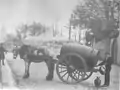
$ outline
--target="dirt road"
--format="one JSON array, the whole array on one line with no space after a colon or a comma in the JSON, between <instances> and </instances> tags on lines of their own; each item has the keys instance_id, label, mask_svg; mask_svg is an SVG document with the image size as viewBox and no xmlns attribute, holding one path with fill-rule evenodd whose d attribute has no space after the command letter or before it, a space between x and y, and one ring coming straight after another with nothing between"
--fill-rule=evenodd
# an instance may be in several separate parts
<instances>
[{"instance_id":1,"label":"dirt road","mask_svg":"<svg viewBox=\"0 0 120 90\"><path fill-rule=\"evenodd\" d=\"M103 79L105 78L98 73L93 74L89 79L76 85L69 85L64 83L60 80L56 74L56 71L54 71L54 77L53 81L46 81L45 78L47 74L47 68L45 63L32 63L30 69L30 77L28 79L24 80L23 81L22 77L24 73L24 61L19 59L18 57L16 60L13 60L12 58L12 54L8 54L6 60L6 66L4 66L3 71L4 69L3 75L4 73L3 78L4 78L3 80L4 82L9 84L9 86L14 87L15 83L14 85L15 80L14 80L16 77L13 77L11 72L13 72L19 79L20 80L19 87L17 87L17 89L20 88L18 89L31 90L119 90L119 80L120 74L119 74L120 72L119 71L120 67L118 67L114 65L113 64L111 75L111 85L107 88L102 88L98 89L94 87L93 82L97 75L100 75L101 81L102 79L102 85L104 81ZM3 87L6 88L6 87L7 86ZM5 75L6 74L8 75Z\"/></svg>"}]
</instances>

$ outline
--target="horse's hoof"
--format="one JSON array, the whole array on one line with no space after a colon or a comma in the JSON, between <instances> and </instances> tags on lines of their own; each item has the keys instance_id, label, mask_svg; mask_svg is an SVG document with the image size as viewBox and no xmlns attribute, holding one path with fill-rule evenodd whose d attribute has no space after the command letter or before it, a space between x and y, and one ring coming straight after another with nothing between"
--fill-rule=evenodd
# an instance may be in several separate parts
<instances>
[{"instance_id":1,"label":"horse's hoof","mask_svg":"<svg viewBox=\"0 0 120 90\"><path fill-rule=\"evenodd\" d=\"M30 75L25 75L24 74L23 79L27 79L29 76Z\"/></svg>"},{"instance_id":2,"label":"horse's hoof","mask_svg":"<svg viewBox=\"0 0 120 90\"><path fill-rule=\"evenodd\" d=\"M46 80L48 81L52 81L53 80L53 76L52 75L48 75L47 77L46 75Z\"/></svg>"}]
</instances>

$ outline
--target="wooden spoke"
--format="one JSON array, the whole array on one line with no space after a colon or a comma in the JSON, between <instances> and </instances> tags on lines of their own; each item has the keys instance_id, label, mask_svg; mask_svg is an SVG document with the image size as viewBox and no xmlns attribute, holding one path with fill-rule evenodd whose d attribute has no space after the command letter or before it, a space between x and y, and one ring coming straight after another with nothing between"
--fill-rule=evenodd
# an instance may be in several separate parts
<instances>
[{"instance_id":1,"label":"wooden spoke","mask_svg":"<svg viewBox=\"0 0 120 90\"><path fill-rule=\"evenodd\" d=\"M59 68L68 68L65 66L59 65Z\"/></svg>"},{"instance_id":2,"label":"wooden spoke","mask_svg":"<svg viewBox=\"0 0 120 90\"><path fill-rule=\"evenodd\" d=\"M78 80L80 77L80 71L78 71Z\"/></svg>"},{"instance_id":3,"label":"wooden spoke","mask_svg":"<svg viewBox=\"0 0 120 90\"><path fill-rule=\"evenodd\" d=\"M74 77L72 78L76 80L77 78L76 74L73 72L72 75L73 73L72 77Z\"/></svg>"},{"instance_id":4,"label":"wooden spoke","mask_svg":"<svg viewBox=\"0 0 120 90\"><path fill-rule=\"evenodd\" d=\"M65 73L65 74L61 76L63 78L68 72Z\"/></svg>"},{"instance_id":5,"label":"wooden spoke","mask_svg":"<svg viewBox=\"0 0 120 90\"><path fill-rule=\"evenodd\" d=\"M62 70L64 71L60 71L59 73L67 72L67 70Z\"/></svg>"},{"instance_id":6,"label":"wooden spoke","mask_svg":"<svg viewBox=\"0 0 120 90\"><path fill-rule=\"evenodd\" d=\"M85 74L88 78L89 75L86 73Z\"/></svg>"},{"instance_id":7,"label":"wooden spoke","mask_svg":"<svg viewBox=\"0 0 120 90\"><path fill-rule=\"evenodd\" d=\"M68 73L67 80L68 81L70 77L70 76Z\"/></svg>"}]
</instances>

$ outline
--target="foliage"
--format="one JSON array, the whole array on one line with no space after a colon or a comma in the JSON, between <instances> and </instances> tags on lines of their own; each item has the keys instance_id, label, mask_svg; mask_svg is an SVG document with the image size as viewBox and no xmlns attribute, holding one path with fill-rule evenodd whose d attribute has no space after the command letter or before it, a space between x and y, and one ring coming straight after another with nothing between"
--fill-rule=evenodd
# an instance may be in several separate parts
<instances>
[{"instance_id":1,"label":"foliage","mask_svg":"<svg viewBox=\"0 0 120 90\"><path fill-rule=\"evenodd\" d=\"M42 35L40 34L47 32L45 31L49 29L47 26L43 25L42 24L38 22L39 23L35 22L34 22L30 25L26 24L22 24L16 28L16 38L12 41L15 41L13 42L19 44L23 43L24 40L29 36L35 36Z\"/></svg>"},{"instance_id":2,"label":"foliage","mask_svg":"<svg viewBox=\"0 0 120 90\"><path fill-rule=\"evenodd\" d=\"M47 28L45 25L43 25L40 23L33 22L33 24L29 26L30 34L33 36L37 36L41 34L46 32Z\"/></svg>"},{"instance_id":3,"label":"foliage","mask_svg":"<svg viewBox=\"0 0 120 90\"><path fill-rule=\"evenodd\" d=\"M86 28L88 24L92 17L93 18L99 18L104 19L102 18L107 19L109 18L109 12L111 9L111 14L113 15L111 15L113 18L115 13L117 14L119 13L115 12L115 10L116 7L119 7L117 6L118 2L113 2L112 3L105 0L81 0L77 6L76 7L74 11L73 9L73 12L74 18L70 18L73 20L71 20L71 24L76 27L77 26L79 25L80 27L85 26ZM113 3L113 5L111 4ZM113 7L114 5L114 9ZM118 10L117 8L116 10Z\"/></svg>"},{"instance_id":4,"label":"foliage","mask_svg":"<svg viewBox=\"0 0 120 90\"><path fill-rule=\"evenodd\" d=\"M8 42L12 42L15 38L15 36L11 34L7 34L6 36L6 40L4 41Z\"/></svg>"},{"instance_id":5,"label":"foliage","mask_svg":"<svg viewBox=\"0 0 120 90\"><path fill-rule=\"evenodd\" d=\"M17 38L20 40L25 39L27 37L28 27L30 27L26 24L22 24L18 27L17 28L16 32L17 34Z\"/></svg>"},{"instance_id":6,"label":"foliage","mask_svg":"<svg viewBox=\"0 0 120 90\"><path fill-rule=\"evenodd\" d=\"M99 9L98 8L97 4L94 4L93 1L95 0L88 0L90 1L85 0L81 2L79 2L79 3L76 7L74 11L73 10L74 20L73 18L71 24L74 26L78 26L79 24L80 27L87 24L85 23L88 22L89 19L96 16L97 14L98 16L98 12L95 12Z\"/></svg>"},{"instance_id":7,"label":"foliage","mask_svg":"<svg viewBox=\"0 0 120 90\"><path fill-rule=\"evenodd\" d=\"M33 22L31 25L23 24L18 27L16 31L18 39L19 38L20 39L24 39L28 36L30 35L33 36L37 36L41 34L46 32L47 29L48 31L48 27L44 25L43 25L40 23Z\"/></svg>"}]
</instances>

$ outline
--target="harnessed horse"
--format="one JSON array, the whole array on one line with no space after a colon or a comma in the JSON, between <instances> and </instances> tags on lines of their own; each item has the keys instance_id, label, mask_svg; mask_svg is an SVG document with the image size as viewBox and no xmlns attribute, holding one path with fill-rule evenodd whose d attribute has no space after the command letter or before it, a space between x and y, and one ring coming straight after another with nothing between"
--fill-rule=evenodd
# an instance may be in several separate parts
<instances>
[{"instance_id":1,"label":"harnessed horse","mask_svg":"<svg viewBox=\"0 0 120 90\"><path fill-rule=\"evenodd\" d=\"M23 45L18 48L17 46L13 51L13 55L15 60L18 55L19 55L21 59L23 59L25 62L25 73L23 77L24 78L28 78L29 76L29 69L30 65L32 62L36 63L45 62L48 68L48 75L46 76L46 80L52 80L53 79L54 69L54 64L52 56L50 56L49 51L48 52L47 48L41 48L37 49L31 46L27 45ZM36 51L36 54L33 53Z\"/></svg>"}]
</instances>

